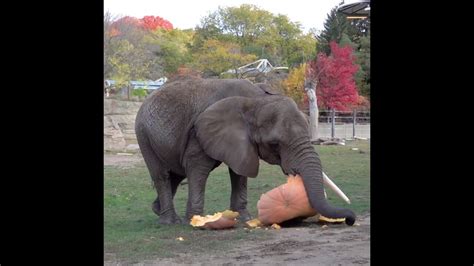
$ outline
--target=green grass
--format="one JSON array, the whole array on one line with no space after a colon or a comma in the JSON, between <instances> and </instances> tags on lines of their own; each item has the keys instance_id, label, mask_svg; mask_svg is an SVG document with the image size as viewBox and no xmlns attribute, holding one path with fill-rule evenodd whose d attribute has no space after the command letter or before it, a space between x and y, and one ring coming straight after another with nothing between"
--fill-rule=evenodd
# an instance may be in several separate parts
<instances>
[{"instance_id":1,"label":"green grass","mask_svg":"<svg viewBox=\"0 0 474 266\"><path fill-rule=\"evenodd\" d=\"M213 252L230 249L243 241L254 239L265 239L271 237L263 230L245 230L240 226L234 229L219 231L199 230L186 225L160 225L156 223L157 217L151 210L151 204L156 196L147 170L144 163L135 168L123 169L116 167L104 167L104 232L105 260L115 259L132 262L159 257L170 257L183 252ZM327 191L330 202L338 206L351 208L359 215L370 211L370 144L366 141L353 141L344 146L315 146L322 159L323 169L346 194L351 200L352 204L347 204L336 196L332 191ZM207 182L205 200L205 213L210 214L228 209L230 201L230 179L227 167L223 164L212 172ZM261 161L259 176L255 178L249 178L248 185L248 209L253 216L257 217L256 205L261 194L287 181L278 166L273 166ZM182 185L178 189L174 202L178 215L184 215L187 198L187 185ZM176 237L183 237L185 241L177 241ZM354 147L358 147L358 152L350 149Z\"/></svg>"}]
</instances>

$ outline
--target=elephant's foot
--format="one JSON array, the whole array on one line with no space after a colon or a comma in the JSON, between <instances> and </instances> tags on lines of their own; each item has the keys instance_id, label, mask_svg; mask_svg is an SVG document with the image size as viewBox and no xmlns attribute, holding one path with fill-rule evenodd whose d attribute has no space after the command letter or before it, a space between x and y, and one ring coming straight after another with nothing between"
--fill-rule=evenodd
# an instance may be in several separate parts
<instances>
[{"instance_id":1,"label":"elephant's foot","mask_svg":"<svg viewBox=\"0 0 474 266\"><path fill-rule=\"evenodd\" d=\"M152 209L155 214L159 216L160 216L161 208L159 199L157 198L152 204Z\"/></svg>"},{"instance_id":2,"label":"elephant's foot","mask_svg":"<svg viewBox=\"0 0 474 266\"><path fill-rule=\"evenodd\" d=\"M238 212L239 212L238 220L242 221L240 222L245 222L251 220L252 218L252 217L247 209L243 209L239 210L232 210Z\"/></svg>"},{"instance_id":3,"label":"elephant's foot","mask_svg":"<svg viewBox=\"0 0 474 266\"><path fill-rule=\"evenodd\" d=\"M185 218L188 223L188 225L194 215L198 215L203 216L203 214L204 216L203 211L195 211L191 212L186 212Z\"/></svg>"},{"instance_id":4,"label":"elephant's foot","mask_svg":"<svg viewBox=\"0 0 474 266\"><path fill-rule=\"evenodd\" d=\"M158 224L182 224L184 223L182 219L176 214L175 213L169 215L161 214L159 218L158 219Z\"/></svg>"}]
</instances>

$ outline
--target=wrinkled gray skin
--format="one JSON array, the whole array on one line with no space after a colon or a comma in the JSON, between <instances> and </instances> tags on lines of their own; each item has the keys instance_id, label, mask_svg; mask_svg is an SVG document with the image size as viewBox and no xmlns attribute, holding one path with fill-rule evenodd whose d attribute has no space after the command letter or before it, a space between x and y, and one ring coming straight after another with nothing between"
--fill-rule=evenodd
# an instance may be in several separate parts
<instances>
[{"instance_id":1,"label":"wrinkled gray skin","mask_svg":"<svg viewBox=\"0 0 474 266\"><path fill-rule=\"evenodd\" d=\"M231 186L230 209L239 212L242 220L248 220L252 218L247 209L247 177L257 177L260 158L271 164L280 165L284 174L301 174L312 207L319 213L329 218L346 218L346 223L352 226L356 217L352 210L330 206L324 197L321 164L319 157L310 143L308 122L303 113L300 112L292 99L274 92L271 87L265 84L254 84L245 80L210 80L194 78L184 78L167 84L160 90L149 96L141 106L136 119L136 131L138 142L158 195L152 206L153 211L160 216L158 222L163 224L182 223L181 218L176 214L173 199L179 184L186 176L188 180L189 192L186 213L186 222L194 215L203 215L205 185L209 173L223 162L229 167Z\"/></svg>"}]
</instances>

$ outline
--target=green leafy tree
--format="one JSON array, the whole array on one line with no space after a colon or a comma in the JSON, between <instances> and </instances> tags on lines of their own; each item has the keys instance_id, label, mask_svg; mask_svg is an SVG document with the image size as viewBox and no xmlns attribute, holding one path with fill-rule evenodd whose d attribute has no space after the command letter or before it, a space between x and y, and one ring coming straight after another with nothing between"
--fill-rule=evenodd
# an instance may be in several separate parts
<instances>
[{"instance_id":1,"label":"green leafy tree","mask_svg":"<svg viewBox=\"0 0 474 266\"><path fill-rule=\"evenodd\" d=\"M160 50L160 45L148 38L148 31L137 24L134 19L126 18L128 19L120 19L113 22L113 26L107 34L107 50L105 48L104 69L105 78L115 79L118 83L127 82L131 80L137 80L150 79L155 80L163 76L164 72L163 65L163 60L157 55Z\"/></svg>"},{"instance_id":2,"label":"green leafy tree","mask_svg":"<svg viewBox=\"0 0 474 266\"><path fill-rule=\"evenodd\" d=\"M322 52L329 56L331 51L330 44L331 41L335 41L336 43L340 43L341 39L345 36L342 34L346 33L347 35L347 30L350 25L345 15L337 11L337 6L332 8L327 17L324 24L324 28L322 32L317 36L317 48L318 52Z\"/></svg>"},{"instance_id":3,"label":"green leafy tree","mask_svg":"<svg viewBox=\"0 0 474 266\"><path fill-rule=\"evenodd\" d=\"M238 44L244 53L253 54L259 58L267 58L273 65L296 66L315 56L315 51L316 41L313 34L303 34L300 24L293 22L285 15L274 15L253 5L244 5L237 7L218 8L218 10L203 18L200 25L196 29L193 51L197 51L204 45L205 41L213 39L226 42L232 42Z\"/></svg>"},{"instance_id":4,"label":"green leafy tree","mask_svg":"<svg viewBox=\"0 0 474 266\"><path fill-rule=\"evenodd\" d=\"M239 7L219 8L217 12L221 15L221 24L223 32L235 37L236 41L242 46L245 46L257 40L268 29L269 29L272 22L272 14L253 5L243 4Z\"/></svg>"},{"instance_id":5,"label":"green leafy tree","mask_svg":"<svg viewBox=\"0 0 474 266\"><path fill-rule=\"evenodd\" d=\"M359 46L355 54L357 59L356 62L360 67L355 77L357 87L360 95L370 99L370 41L369 37L362 36L359 40Z\"/></svg>"},{"instance_id":6,"label":"green leafy tree","mask_svg":"<svg viewBox=\"0 0 474 266\"><path fill-rule=\"evenodd\" d=\"M256 60L256 55L248 54L243 53L238 45L233 43L210 39L206 41L203 46L195 55L194 63L196 68L204 72L204 76L217 76L230 69L236 69L240 66Z\"/></svg>"},{"instance_id":7,"label":"green leafy tree","mask_svg":"<svg viewBox=\"0 0 474 266\"><path fill-rule=\"evenodd\" d=\"M175 73L178 69L178 68L182 67L191 62L191 53L190 48L192 44L194 32L190 30L171 29L173 30L157 29L152 35L147 37L149 41L158 45L159 49L155 54L162 59L163 66L165 74L168 75Z\"/></svg>"}]
</instances>

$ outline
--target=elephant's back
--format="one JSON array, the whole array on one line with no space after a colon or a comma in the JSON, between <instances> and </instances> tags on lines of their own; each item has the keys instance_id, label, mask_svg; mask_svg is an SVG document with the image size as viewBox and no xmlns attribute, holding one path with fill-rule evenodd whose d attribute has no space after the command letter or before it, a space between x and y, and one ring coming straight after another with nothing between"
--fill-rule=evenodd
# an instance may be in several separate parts
<instances>
[{"instance_id":1,"label":"elephant's back","mask_svg":"<svg viewBox=\"0 0 474 266\"><path fill-rule=\"evenodd\" d=\"M157 117L163 123L171 125L171 129L175 129L172 122L177 118L179 118L180 123L189 122L212 104L222 99L233 96L254 97L263 95L266 93L247 80L227 79L204 79L192 77L187 77L166 84L158 91L149 96L145 101L143 105L148 105L147 109Z\"/></svg>"},{"instance_id":2,"label":"elephant's back","mask_svg":"<svg viewBox=\"0 0 474 266\"><path fill-rule=\"evenodd\" d=\"M143 103L137 115L136 125L151 139L153 148L158 155L167 157L166 159L179 162L184 151L188 137L189 132L194 122L200 114L208 107L221 99L233 96L242 96L252 97L264 94L258 88L248 81L242 80L212 80L190 77L166 83L162 88L150 95Z\"/></svg>"}]
</instances>

